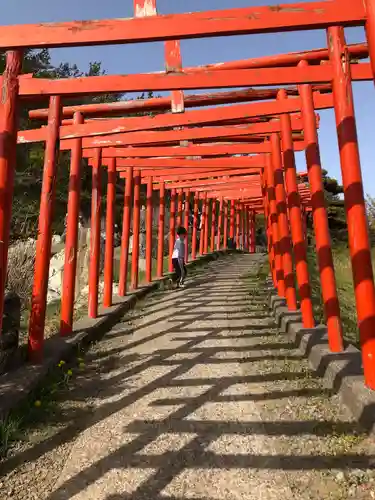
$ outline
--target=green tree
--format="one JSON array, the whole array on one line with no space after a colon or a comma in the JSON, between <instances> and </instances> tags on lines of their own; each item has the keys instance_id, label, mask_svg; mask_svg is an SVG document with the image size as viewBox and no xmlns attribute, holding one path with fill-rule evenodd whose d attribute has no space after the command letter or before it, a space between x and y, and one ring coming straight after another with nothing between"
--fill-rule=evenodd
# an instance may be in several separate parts
<instances>
[{"instance_id":1,"label":"green tree","mask_svg":"<svg viewBox=\"0 0 375 500\"><path fill-rule=\"evenodd\" d=\"M372 245L375 241L375 198L367 194L366 199L366 206L368 222L369 226L369 231Z\"/></svg>"},{"instance_id":2,"label":"green tree","mask_svg":"<svg viewBox=\"0 0 375 500\"><path fill-rule=\"evenodd\" d=\"M328 222L332 238L341 241L347 241L347 228L344 201L342 195L344 191L343 186L339 184L337 180L329 176L327 171L323 169L323 182L327 207Z\"/></svg>"},{"instance_id":3,"label":"green tree","mask_svg":"<svg viewBox=\"0 0 375 500\"><path fill-rule=\"evenodd\" d=\"M375 230L375 198L367 194L366 199L366 206L368 219L369 225L372 230Z\"/></svg>"},{"instance_id":4,"label":"green tree","mask_svg":"<svg viewBox=\"0 0 375 500\"><path fill-rule=\"evenodd\" d=\"M44 143L39 143L27 145L18 145L17 150L17 166L15 179L11 236L12 240L21 238L36 237L37 230L44 158ZM105 74L100 62L96 61L90 63L88 71L82 72L76 65L65 62L56 66L52 66L50 54L46 48L41 50L29 50L25 51L22 73L27 74L32 73L34 78L78 78L84 76L101 76ZM70 153L62 151L59 156L59 162L53 230L59 232L63 231L68 192ZM47 100L42 100L35 102L23 101L20 112L19 123L19 130L38 128L45 124L45 120L30 120L28 114L30 110L49 105ZM88 213L90 208L91 190L91 170L86 161L82 163L81 208L84 213ZM78 98L64 99L64 105L77 104L83 104L118 101L124 94L107 94L98 96L86 96ZM0 54L0 72L4 72L5 64L5 54ZM107 181L104 174L103 182Z\"/></svg>"},{"instance_id":5,"label":"green tree","mask_svg":"<svg viewBox=\"0 0 375 500\"><path fill-rule=\"evenodd\" d=\"M333 240L342 241L347 241L347 229L345 211L344 202L342 195L344 191L343 187L336 179L329 176L327 171L323 168L322 172L323 184L327 210L328 220L331 236ZM309 227L312 228L312 215L309 216ZM308 182L307 175L305 181Z\"/></svg>"}]
</instances>

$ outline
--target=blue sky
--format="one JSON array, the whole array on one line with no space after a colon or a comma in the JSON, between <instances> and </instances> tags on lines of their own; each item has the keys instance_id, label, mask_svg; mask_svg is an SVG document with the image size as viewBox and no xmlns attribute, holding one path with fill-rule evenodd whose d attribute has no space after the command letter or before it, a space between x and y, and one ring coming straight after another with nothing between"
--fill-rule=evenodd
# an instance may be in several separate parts
<instances>
[{"instance_id":1,"label":"blue sky","mask_svg":"<svg viewBox=\"0 0 375 500\"><path fill-rule=\"evenodd\" d=\"M305 50L327 46L324 30L306 32L212 38L182 41L182 51L183 65L190 66L248 58L300 50ZM133 0L0 0L1 14L0 25L44 22L133 17ZM164 49L162 43L117 46L55 49L52 53L54 63L65 61L77 64L82 70L87 68L90 61L102 61L104 69L111 74L124 74L164 70ZM371 120L375 115L375 90L372 82L359 82L354 84L354 92L358 132L365 191L375 197L375 177L373 173L373 138L374 134ZM162 14L192 11L200 11L277 4L278 0L157 0L158 12ZM321 112L320 140L322 164L331 175L341 180L341 175L333 109ZM364 42L364 32L362 28L353 28L345 30L348 43ZM305 170L304 157L303 153L297 153L297 170ZM285 0L282 3L293 3Z\"/></svg>"}]
</instances>

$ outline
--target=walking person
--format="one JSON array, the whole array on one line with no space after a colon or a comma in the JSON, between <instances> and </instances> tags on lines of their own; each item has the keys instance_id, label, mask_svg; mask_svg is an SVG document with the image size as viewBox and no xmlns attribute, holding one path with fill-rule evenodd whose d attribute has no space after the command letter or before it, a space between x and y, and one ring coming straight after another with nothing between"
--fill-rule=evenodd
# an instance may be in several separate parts
<instances>
[{"instance_id":1,"label":"walking person","mask_svg":"<svg viewBox=\"0 0 375 500\"><path fill-rule=\"evenodd\" d=\"M186 277L187 273L185 262L185 250L187 230L181 225L177 230L177 238L174 247L172 257L172 262L174 270L174 275L172 279L173 283L177 284L177 288L178 287L184 288L184 281Z\"/></svg>"}]
</instances>

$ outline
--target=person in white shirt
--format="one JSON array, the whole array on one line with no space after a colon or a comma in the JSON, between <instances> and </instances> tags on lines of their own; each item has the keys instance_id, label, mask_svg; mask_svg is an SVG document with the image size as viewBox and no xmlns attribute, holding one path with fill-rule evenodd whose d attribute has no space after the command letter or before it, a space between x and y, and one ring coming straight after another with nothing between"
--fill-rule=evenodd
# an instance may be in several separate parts
<instances>
[{"instance_id":1,"label":"person in white shirt","mask_svg":"<svg viewBox=\"0 0 375 500\"><path fill-rule=\"evenodd\" d=\"M186 229L181 225L177 230L177 239L176 239L172 255L172 262L174 270L174 276L172 279L173 282L177 284L178 287L184 287L184 281L186 277L187 271L185 264L185 241L187 233Z\"/></svg>"}]
</instances>

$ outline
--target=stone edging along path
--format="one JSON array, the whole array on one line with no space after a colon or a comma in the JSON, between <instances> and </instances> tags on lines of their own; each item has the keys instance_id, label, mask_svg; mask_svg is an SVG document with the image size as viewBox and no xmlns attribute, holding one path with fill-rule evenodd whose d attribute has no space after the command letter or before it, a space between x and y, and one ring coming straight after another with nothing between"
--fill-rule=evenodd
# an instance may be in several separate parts
<instances>
[{"instance_id":1,"label":"stone edging along path","mask_svg":"<svg viewBox=\"0 0 375 500\"><path fill-rule=\"evenodd\" d=\"M150 284L141 287L125 297L114 297L114 304L109 308L100 308L98 319L82 318L76 322L72 335L64 338L57 334L47 339L45 343L45 351L43 364L38 365L24 364L15 370L4 374L0 378L0 419L4 420L10 412L21 405L33 391L37 390L48 376L61 360L68 361L91 343L99 340L119 321L126 311L133 309L137 302L152 292L165 286L171 275L169 273L162 278L155 280ZM211 261L227 255L227 251L218 251L200 257L193 261L187 263L188 269L193 269Z\"/></svg>"},{"instance_id":2,"label":"stone edging along path","mask_svg":"<svg viewBox=\"0 0 375 500\"><path fill-rule=\"evenodd\" d=\"M325 325L318 325L312 329L303 328L301 313L289 311L286 306L286 301L278 296L270 278L267 282L269 293L268 306L275 318L280 331L287 334L295 344L308 359L310 364L318 376L323 378L325 386L334 390L338 393L343 404L347 406L358 422L367 430L371 432L375 431L375 392L367 388L364 382L361 355L360 351L348 342L343 353L332 353L328 347L327 329Z\"/></svg>"}]
</instances>

